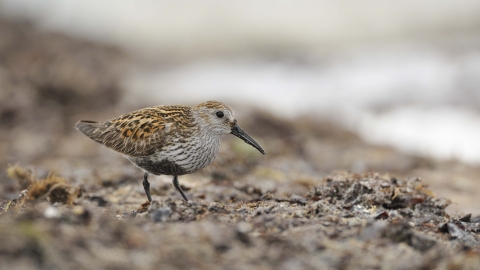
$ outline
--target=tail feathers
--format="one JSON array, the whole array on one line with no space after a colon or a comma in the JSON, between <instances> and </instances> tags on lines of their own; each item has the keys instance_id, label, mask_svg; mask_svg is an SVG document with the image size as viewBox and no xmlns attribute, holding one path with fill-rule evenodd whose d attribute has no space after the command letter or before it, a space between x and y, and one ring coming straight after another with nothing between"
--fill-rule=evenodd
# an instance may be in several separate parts
<instances>
[{"instance_id":1,"label":"tail feathers","mask_svg":"<svg viewBox=\"0 0 480 270\"><path fill-rule=\"evenodd\" d=\"M101 136L104 132L106 128L103 122L90 121L86 120L80 120L82 121L78 121L75 125L76 128L87 136L94 140L98 142L101 142Z\"/></svg>"}]
</instances>

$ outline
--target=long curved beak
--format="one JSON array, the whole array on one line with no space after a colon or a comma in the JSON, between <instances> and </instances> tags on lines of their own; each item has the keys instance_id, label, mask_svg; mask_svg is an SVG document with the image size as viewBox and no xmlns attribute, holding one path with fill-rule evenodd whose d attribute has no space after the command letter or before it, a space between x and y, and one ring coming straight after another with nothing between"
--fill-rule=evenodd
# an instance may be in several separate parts
<instances>
[{"instance_id":1,"label":"long curved beak","mask_svg":"<svg viewBox=\"0 0 480 270\"><path fill-rule=\"evenodd\" d=\"M266 151L252 138L235 123L231 130L231 134L232 134L238 137L248 144L252 146L262 153L264 156L266 153Z\"/></svg>"}]
</instances>

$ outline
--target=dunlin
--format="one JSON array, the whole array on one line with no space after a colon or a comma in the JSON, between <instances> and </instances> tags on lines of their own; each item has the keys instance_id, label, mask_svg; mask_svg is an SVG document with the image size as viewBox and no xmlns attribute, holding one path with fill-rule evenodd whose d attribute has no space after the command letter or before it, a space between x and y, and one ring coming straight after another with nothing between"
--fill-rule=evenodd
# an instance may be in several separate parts
<instances>
[{"instance_id":1,"label":"dunlin","mask_svg":"<svg viewBox=\"0 0 480 270\"><path fill-rule=\"evenodd\" d=\"M92 121L80 121L76 123L76 128L95 141L107 147L120 153L138 167L144 171L144 177L143 184L148 200L152 201L148 179L148 174L161 175L173 175L173 184L185 201L189 201L180 186L178 180L178 175L190 174L211 164L218 153L221 139L224 135L230 133L240 138L263 154L267 154L260 145L244 131L238 125L232 109L223 103L214 101L208 101L195 106L178 105L149 107L128 113L117 118L102 122Z\"/></svg>"}]
</instances>

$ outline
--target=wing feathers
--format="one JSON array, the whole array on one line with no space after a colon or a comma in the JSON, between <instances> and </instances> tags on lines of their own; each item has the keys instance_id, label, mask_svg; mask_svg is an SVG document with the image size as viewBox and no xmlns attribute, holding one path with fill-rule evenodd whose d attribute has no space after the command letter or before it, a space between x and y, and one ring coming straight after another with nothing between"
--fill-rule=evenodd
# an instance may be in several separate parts
<instances>
[{"instance_id":1,"label":"wing feathers","mask_svg":"<svg viewBox=\"0 0 480 270\"><path fill-rule=\"evenodd\" d=\"M183 137L188 136L186 130L192 131L195 125L195 121L192 115L191 107L185 106L158 106L156 107L144 108L104 122L88 121L80 121L76 123L76 128L95 141L123 154L131 156L138 156L149 155L161 150L166 142L166 135Z\"/></svg>"},{"instance_id":2,"label":"wing feathers","mask_svg":"<svg viewBox=\"0 0 480 270\"><path fill-rule=\"evenodd\" d=\"M158 129L153 133L144 133L140 127L138 127L131 129L125 129L125 126L129 126L128 124L124 125L123 123L116 126L110 121L105 122L85 121L80 121L75 124L77 129L93 140L109 148L126 155L134 156L149 155L154 153L156 149L161 149L163 142L163 136L155 133L162 132L162 129ZM122 124L125 130L121 128Z\"/></svg>"}]
</instances>

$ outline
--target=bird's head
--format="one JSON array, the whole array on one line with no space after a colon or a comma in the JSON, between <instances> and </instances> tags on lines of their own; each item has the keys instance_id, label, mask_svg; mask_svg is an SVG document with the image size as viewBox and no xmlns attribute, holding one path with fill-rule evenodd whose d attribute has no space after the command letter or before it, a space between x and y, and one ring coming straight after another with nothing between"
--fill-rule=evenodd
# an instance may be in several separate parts
<instances>
[{"instance_id":1,"label":"bird's head","mask_svg":"<svg viewBox=\"0 0 480 270\"><path fill-rule=\"evenodd\" d=\"M202 123L208 131L215 134L220 136L226 134L230 133L238 137L261 152L262 154L266 154L266 151L251 137L244 131L240 127L237 123L237 120L235 119L233 110L228 106L220 102L214 101L208 101L198 105L194 107L194 110L197 114L202 120Z\"/></svg>"}]
</instances>

